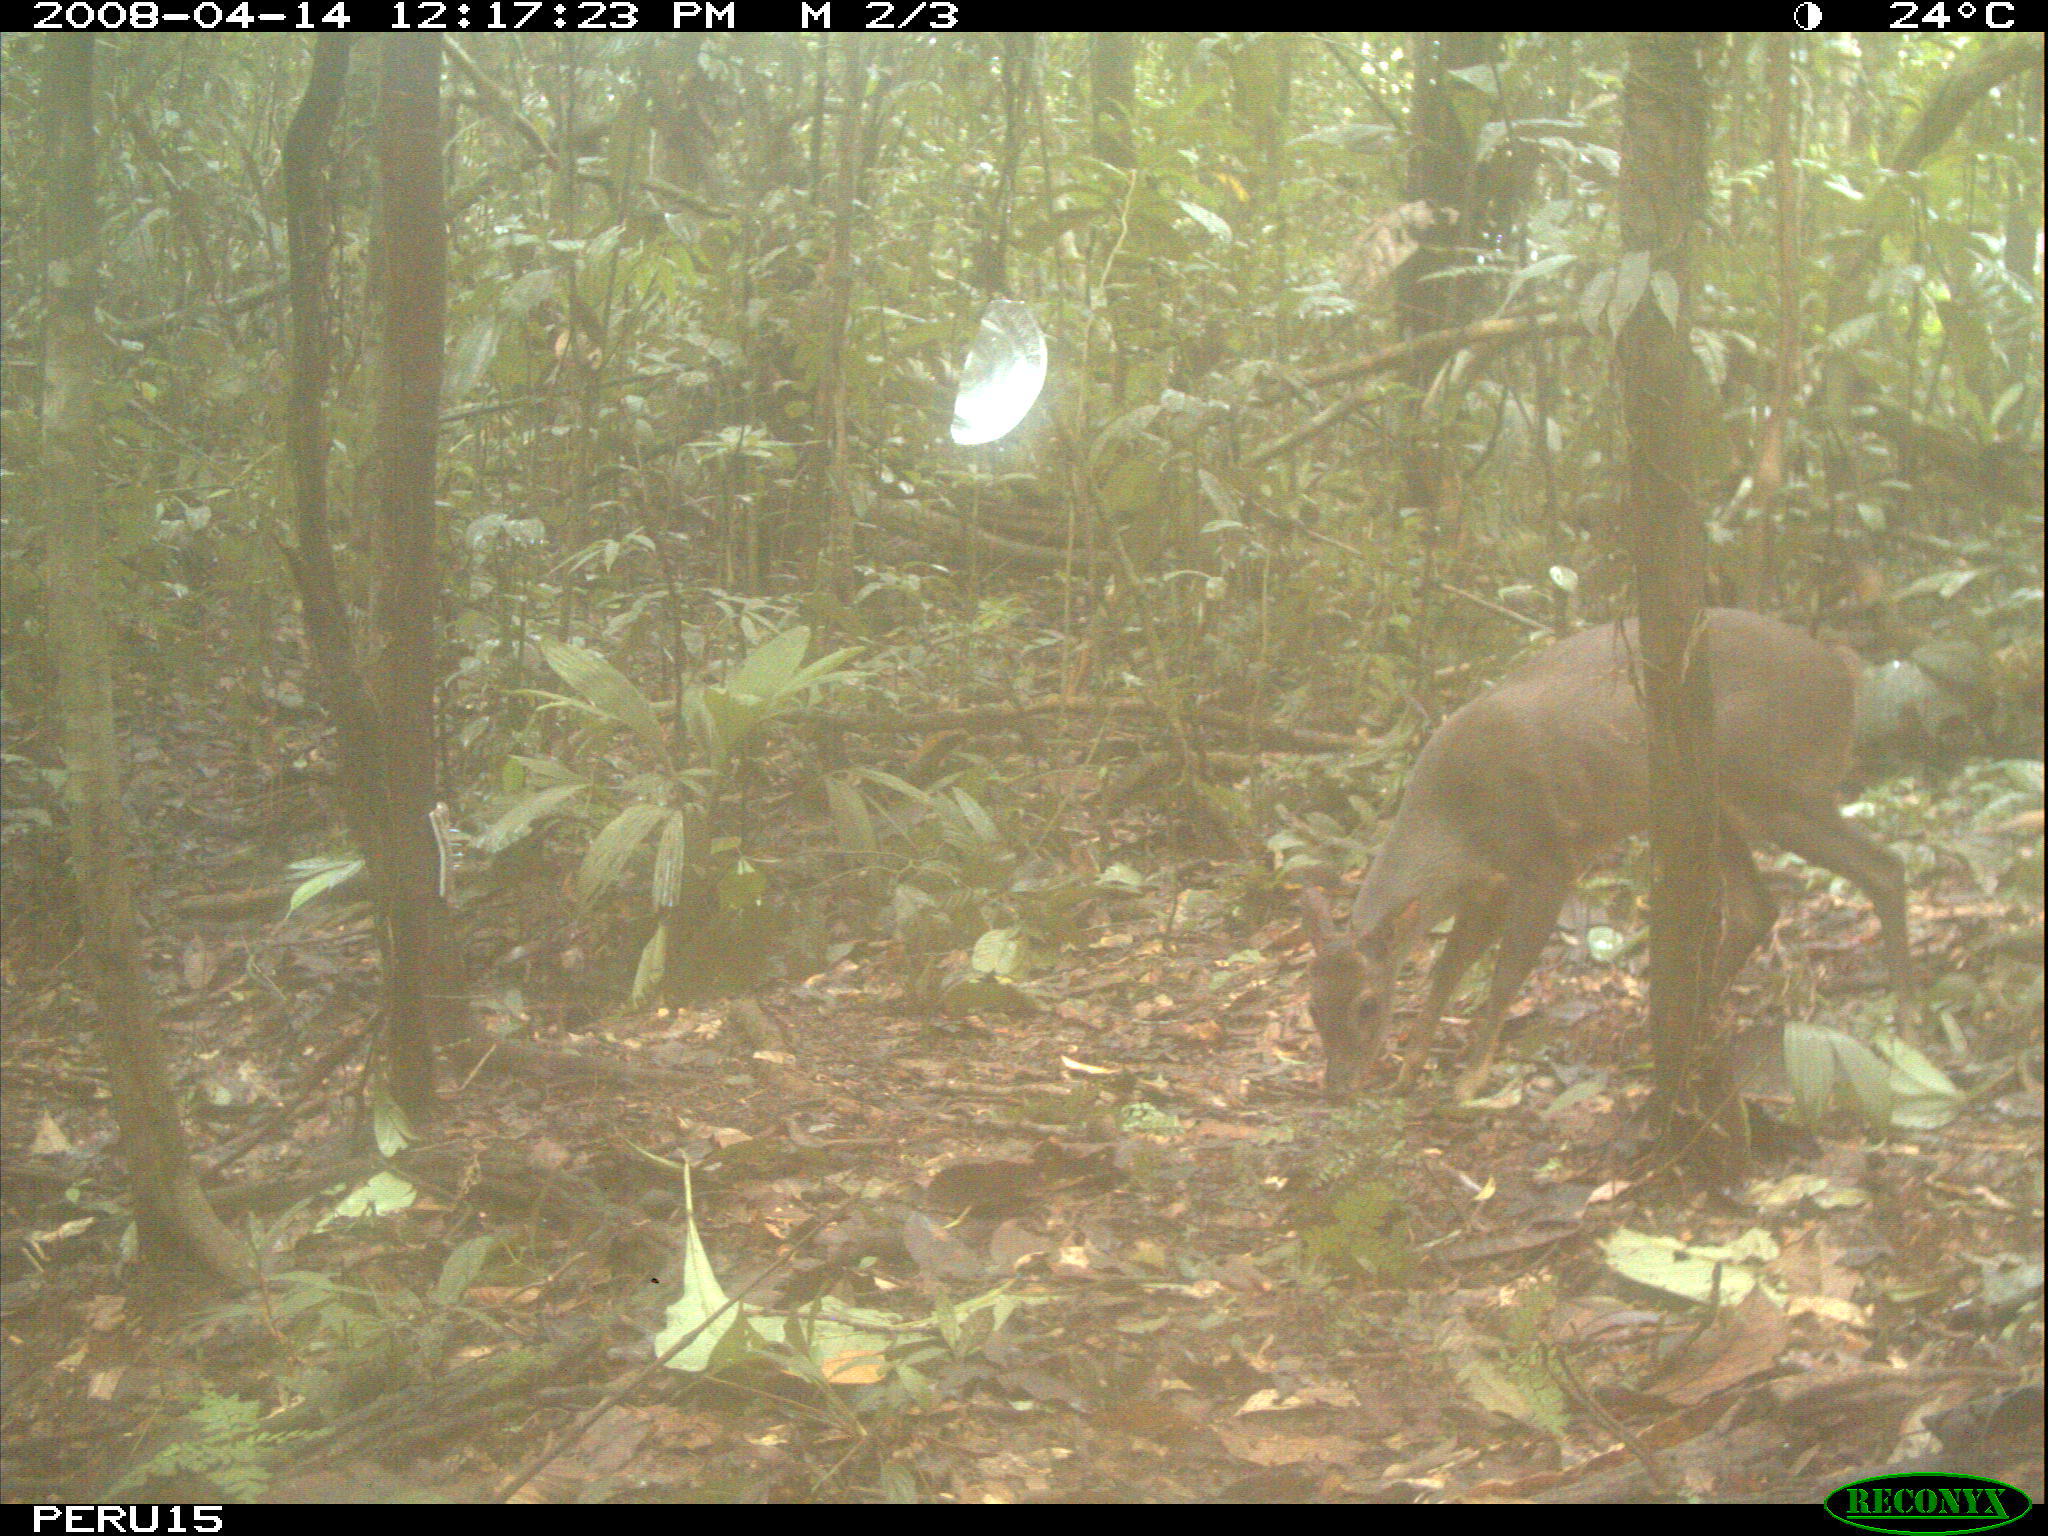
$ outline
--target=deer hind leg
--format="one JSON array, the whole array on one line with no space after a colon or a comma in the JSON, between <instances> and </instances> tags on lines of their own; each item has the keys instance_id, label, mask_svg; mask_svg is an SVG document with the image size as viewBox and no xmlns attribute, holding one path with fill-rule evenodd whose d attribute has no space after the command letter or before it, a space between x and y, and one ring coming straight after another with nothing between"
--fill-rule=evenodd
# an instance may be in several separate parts
<instances>
[{"instance_id":1,"label":"deer hind leg","mask_svg":"<svg viewBox=\"0 0 2048 1536\"><path fill-rule=\"evenodd\" d=\"M1883 956L1891 984L1898 998L1902 1030L1911 1038L1918 1022L1920 1003L1912 967L1906 915L1904 867L1897 857L1841 815L1833 805L1806 805L1775 810L1763 822L1763 832L1770 840L1808 862L1843 876L1861 889L1871 901L1880 924Z\"/></svg>"},{"instance_id":2,"label":"deer hind leg","mask_svg":"<svg viewBox=\"0 0 2048 1536\"><path fill-rule=\"evenodd\" d=\"M1723 872L1722 928L1712 979L1712 997L1717 999L1776 924L1777 906L1757 868L1747 835L1729 818L1723 817L1719 833L1719 856Z\"/></svg>"}]
</instances>

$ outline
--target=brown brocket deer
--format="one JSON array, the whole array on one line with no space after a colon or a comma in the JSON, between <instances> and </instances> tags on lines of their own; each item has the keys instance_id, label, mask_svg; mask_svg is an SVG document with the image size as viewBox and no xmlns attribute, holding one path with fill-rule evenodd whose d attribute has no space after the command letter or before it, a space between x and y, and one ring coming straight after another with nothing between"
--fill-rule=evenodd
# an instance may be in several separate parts
<instances>
[{"instance_id":1,"label":"brown brocket deer","mask_svg":"<svg viewBox=\"0 0 2048 1536\"><path fill-rule=\"evenodd\" d=\"M1505 1013L1551 935L1563 902L1589 859L1647 824L1646 716L1629 672L1635 625L1581 631L1538 655L1442 723L1419 755L1390 830L1341 932L1314 891L1304 897L1315 954L1310 969L1310 1013L1325 1045L1327 1094L1342 1099L1355 1090L1385 1028L1398 969L1419 940L1447 914L1455 919L1431 973L1423 1024L1400 1073L1401 1086L1411 1083L1454 988L1486 950L1499 946L1489 990L1478 1017L1474 1056L1455 1086L1459 1098L1472 1098L1490 1067ZM1711 609L1705 613L1706 650L1711 671L1725 897L1714 985L1719 990L1768 934L1777 912L1752 859L1751 845L1760 838L1851 880L1869 896L1880 921L1884 959L1904 1011L1913 1007L1902 864L1837 811L1837 793L1851 765L1855 657L1776 620L1739 610Z\"/></svg>"}]
</instances>

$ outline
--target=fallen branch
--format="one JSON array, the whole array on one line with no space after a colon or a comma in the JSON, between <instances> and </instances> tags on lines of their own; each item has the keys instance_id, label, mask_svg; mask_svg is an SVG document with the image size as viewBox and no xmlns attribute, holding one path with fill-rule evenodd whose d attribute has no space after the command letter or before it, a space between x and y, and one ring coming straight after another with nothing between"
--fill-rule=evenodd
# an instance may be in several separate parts
<instances>
[{"instance_id":1,"label":"fallen branch","mask_svg":"<svg viewBox=\"0 0 2048 1536\"><path fill-rule=\"evenodd\" d=\"M1064 714L1163 719L1170 715L1166 707L1147 700L1103 698L1074 695L1054 695L1020 704L907 712L812 710L794 711L786 718L813 725L860 734L913 734L949 730L982 731L1007 728L1031 720ZM1272 749L1309 752L1346 752L1358 750L1362 743L1357 737L1254 720L1237 713L1210 706L1195 706L1187 713L1190 722L1252 738Z\"/></svg>"},{"instance_id":2,"label":"fallen branch","mask_svg":"<svg viewBox=\"0 0 2048 1536\"><path fill-rule=\"evenodd\" d=\"M1068 552L1059 548L1020 541L996 534L976 525L907 501L876 501L869 515L904 532L928 538L935 537L957 546L967 546L991 556L1040 570L1072 569L1086 572L1093 563L1083 550Z\"/></svg>"}]
</instances>

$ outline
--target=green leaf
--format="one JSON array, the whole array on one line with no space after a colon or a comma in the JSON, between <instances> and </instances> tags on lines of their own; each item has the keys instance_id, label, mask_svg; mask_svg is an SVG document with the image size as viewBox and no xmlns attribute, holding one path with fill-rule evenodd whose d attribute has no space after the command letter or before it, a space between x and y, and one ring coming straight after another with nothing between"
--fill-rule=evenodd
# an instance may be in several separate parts
<instances>
[{"instance_id":1,"label":"green leaf","mask_svg":"<svg viewBox=\"0 0 2048 1536\"><path fill-rule=\"evenodd\" d=\"M1217 243L1226 245L1231 242L1233 232L1230 224L1225 220L1204 206L1190 199L1175 199L1183 212L1206 231Z\"/></svg>"},{"instance_id":2,"label":"green leaf","mask_svg":"<svg viewBox=\"0 0 2048 1536\"><path fill-rule=\"evenodd\" d=\"M808 626L795 625L771 637L758 646L727 675L724 686L729 692L767 699L783 692L800 665L809 641Z\"/></svg>"},{"instance_id":3,"label":"green leaf","mask_svg":"<svg viewBox=\"0 0 2048 1536\"><path fill-rule=\"evenodd\" d=\"M1527 265L1515 274L1501 302L1501 307L1505 308L1513 299L1520 288L1526 283L1538 280L1566 267L1578 259L1573 253L1563 252L1543 257Z\"/></svg>"},{"instance_id":4,"label":"green leaf","mask_svg":"<svg viewBox=\"0 0 2048 1536\"><path fill-rule=\"evenodd\" d=\"M629 999L636 1004L641 1003L654 993L665 977L667 925L665 921L657 922L653 933L641 951Z\"/></svg>"},{"instance_id":5,"label":"green leaf","mask_svg":"<svg viewBox=\"0 0 2048 1536\"><path fill-rule=\"evenodd\" d=\"M514 754L507 758L502 787L508 792L530 789L538 789L566 783L587 783L585 776L551 758L530 757Z\"/></svg>"},{"instance_id":6,"label":"green leaf","mask_svg":"<svg viewBox=\"0 0 2048 1536\"><path fill-rule=\"evenodd\" d=\"M750 696L736 695L724 688L706 688L699 695L704 718L707 724L706 743L715 761L722 762L745 740L762 718L764 709L760 701Z\"/></svg>"},{"instance_id":7,"label":"green leaf","mask_svg":"<svg viewBox=\"0 0 2048 1536\"><path fill-rule=\"evenodd\" d=\"M631 855L657 826L662 825L668 814L667 807L641 802L626 807L599 832L586 852L577 876L578 898L585 901L618 882Z\"/></svg>"},{"instance_id":8,"label":"green leaf","mask_svg":"<svg viewBox=\"0 0 2048 1536\"><path fill-rule=\"evenodd\" d=\"M1889 1070L1883 1060L1860 1041L1844 1034L1833 1042L1838 1066L1850 1099L1873 1134L1882 1134L1890 1124L1894 1106Z\"/></svg>"},{"instance_id":9,"label":"green leaf","mask_svg":"<svg viewBox=\"0 0 2048 1536\"><path fill-rule=\"evenodd\" d=\"M510 846L537 820L556 811L587 790L590 785L580 782L561 784L524 796L499 816L483 834L480 845L484 852L498 852Z\"/></svg>"},{"instance_id":10,"label":"green leaf","mask_svg":"<svg viewBox=\"0 0 2048 1536\"><path fill-rule=\"evenodd\" d=\"M656 1355L664 1354L676 1341L714 1316L728 1299L716 1277L694 1221L693 1183L685 1170L686 1213L681 1255L682 1293L667 1310L665 1325L653 1341ZM714 1352L728 1333L742 1322L741 1308L735 1306L709 1325L667 1362L670 1369L699 1374L709 1369Z\"/></svg>"},{"instance_id":11,"label":"green leaf","mask_svg":"<svg viewBox=\"0 0 2048 1536\"><path fill-rule=\"evenodd\" d=\"M1609 1268L1629 1281L1700 1304L1716 1299L1722 1307L1737 1304L1759 1284L1765 1263L1776 1257L1776 1249L1765 1234L1747 1234L1728 1245L1693 1245L1674 1237L1620 1228L1599 1244Z\"/></svg>"},{"instance_id":12,"label":"green leaf","mask_svg":"<svg viewBox=\"0 0 2048 1536\"><path fill-rule=\"evenodd\" d=\"M680 899L681 887L689 865L693 809L669 809L656 855L652 886L652 904L659 910L674 906Z\"/></svg>"},{"instance_id":13,"label":"green leaf","mask_svg":"<svg viewBox=\"0 0 2048 1536\"><path fill-rule=\"evenodd\" d=\"M1616 277L1613 268L1603 268L1591 276L1581 294L1579 302L1579 317L1586 331L1597 334L1614 292Z\"/></svg>"},{"instance_id":14,"label":"green leaf","mask_svg":"<svg viewBox=\"0 0 2048 1536\"><path fill-rule=\"evenodd\" d=\"M766 877L759 869L744 858L735 859L734 866L719 879L717 889L719 905L726 912L749 911L760 903L766 893Z\"/></svg>"},{"instance_id":15,"label":"green leaf","mask_svg":"<svg viewBox=\"0 0 2048 1536\"><path fill-rule=\"evenodd\" d=\"M1611 332L1617 335L1633 314L1651 280L1652 273L1650 252L1643 250L1632 250L1624 253L1616 269L1615 290L1607 312Z\"/></svg>"},{"instance_id":16,"label":"green leaf","mask_svg":"<svg viewBox=\"0 0 2048 1536\"><path fill-rule=\"evenodd\" d=\"M970 958L973 968L982 974L1009 978L1018 975L1023 961L1023 947L1021 941L1021 930L1015 927L988 930L975 943Z\"/></svg>"},{"instance_id":17,"label":"green leaf","mask_svg":"<svg viewBox=\"0 0 2048 1536\"><path fill-rule=\"evenodd\" d=\"M832 774L825 779L826 796L842 850L872 857L879 851L879 843L865 799L856 787L840 774Z\"/></svg>"},{"instance_id":18,"label":"green leaf","mask_svg":"<svg viewBox=\"0 0 2048 1536\"><path fill-rule=\"evenodd\" d=\"M316 1224L316 1229L333 1221L391 1214L411 1208L418 1198L417 1188L396 1173L387 1171L375 1174L337 1202L333 1210Z\"/></svg>"},{"instance_id":19,"label":"green leaf","mask_svg":"<svg viewBox=\"0 0 2048 1536\"><path fill-rule=\"evenodd\" d=\"M1001 848L1004 842L993 821L987 813L967 791L956 786L949 791L949 797L960 816L984 846L992 848Z\"/></svg>"},{"instance_id":20,"label":"green leaf","mask_svg":"<svg viewBox=\"0 0 2048 1536\"><path fill-rule=\"evenodd\" d=\"M1788 1078L1801 1118L1811 1125L1842 1095L1876 1133L1894 1123L1902 1088L1910 1095L1909 1078L1868 1046L1843 1031L1820 1025L1789 1023L1784 1031L1784 1058Z\"/></svg>"},{"instance_id":21,"label":"green leaf","mask_svg":"<svg viewBox=\"0 0 2048 1536\"><path fill-rule=\"evenodd\" d=\"M1901 1129L1926 1131L1939 1128L1953 1119L1966 1102L1966 1095L1930 1060L1918 1050L1895 1036L1880 1035L1873 1047L1891 1068L1890 1086L1892 1095L1891 1124Z\"/></svg>"},{"instance_id":22,"label":"green leaf","mask_svg":"<svg viewBox=\"0 0 2048 1536\"><path fill-rule=\"evenodd\" d=\"M392 1095L387 1084L380 1081L372 1095L372 1132L378 1151L387 1158L394 1157L417 1140L408 1115Z\"/></svg>"},{"instance_id":23,"label":"green leaf","mask_svg":"<svg viewBox=\"0 0 2048 1536\"><path fill-rule=\"evenodd\" d=\"M1834 1032L1821 1026L1788 1022L1783 1033L1783 1053L1788 1082L1801 1117L1809 1125L1820 1119L1832 1102L1837 1081L1836 1058L1830 1038Z\"/></svg>"},{"instance_id":24,"label":"green leaf","mask_svg":"<svg viewBox=\"0 0 2048 1536\"><path fill-rule=\"evenodd\" d=\"M667 744L650 702L640 690L604 658L580 646L546 639L539 643L544 658L557 675L606 718L631 730L657 752L666 754Z\"/></svg>"},{"instance_id":25,"label":"green leaf","mask_svg":"<svg viewBox=\"0 0 2048 1536\"><path fill-rule=\"evenodd\" d=\"M854 771L862 778L883 788L888 789L917 805L929 808L933 805L933 797L929 792L886 771L869 767L858 767Z\"/></svg>"},{"instance_id":26,"label":"green leaf","mask_svg":"<svg viewBox=\"0 0 2048 1536\"><path fill-rule=\"evenodd\" d=\"M793 693L800 689L818 686L851 674L851 670L841 664L858 654L858 647L845 647L818 658L799 669L790 679L783 690L785 694Z\"/></svg>"},{"instance_id":27,"label":"green leaf","mask_svg":"<svg viewBox=\"0 0 2048 1536\"><path fill-rule=\"evenodd\" d=\"M487 1234L472 1238L460 1244L449 1254L433 1292L433 1300L443 1306L452 1306L459 1302L481 1271L483 1264L498 1241L494 1235Z\"/></svg>"},{"instance_id":28,"label":"green leaf","mask_svg":"<svg viewBox=\"0 0 2048 1536\"><path fill-rule=\"evenodd\" d=\"M287 908L288 915L319 896L348 882L364 869L364 861L358 858L335 860L293 889Z\"/></svg>"}]
</instances>

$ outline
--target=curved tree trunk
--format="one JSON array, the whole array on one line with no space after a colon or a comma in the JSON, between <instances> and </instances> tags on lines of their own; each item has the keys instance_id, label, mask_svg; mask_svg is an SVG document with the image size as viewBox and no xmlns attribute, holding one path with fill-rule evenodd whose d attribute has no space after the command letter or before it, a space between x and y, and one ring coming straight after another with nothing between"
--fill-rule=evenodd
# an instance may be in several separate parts
<instances>
[{"instance_id":1,"label":"curved tree trunk","mask_svg":"<svg viewBox=\"0 0 2048 1536\"><path fill-rule=\"evenodd\" d=\"M44 87L50 133L46 261L48 317L43 365L42 467L48 538L47 619L58 694L72 865L82 909L86 951L124 1162L132 1180L137 1227L144 1254L156 1259L173 1248L191 1253L228 1284L243 1285L255 1278L249 1254L205 1201L189 1157L144 976L139 926L131 898L107 628L99 584L100 523L95 387L97 252L92 109L93 41L80 35L46 42Z\"/></svg>"}]
</instances>

